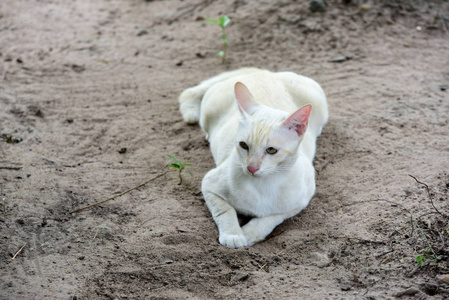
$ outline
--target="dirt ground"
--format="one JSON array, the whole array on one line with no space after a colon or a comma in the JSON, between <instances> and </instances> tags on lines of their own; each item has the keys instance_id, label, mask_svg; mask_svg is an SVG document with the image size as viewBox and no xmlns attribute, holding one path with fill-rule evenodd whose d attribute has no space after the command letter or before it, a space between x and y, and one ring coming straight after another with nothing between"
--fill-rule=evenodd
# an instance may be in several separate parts
<instances>
[{"instance_id":1,"label":"dirt ground","mask_svg":"<svg viewBox=\"0 0 449 300\"><path fill-rule=\"evenodd\" d=\"M0 6L0 299L402 299L449 299L449 284L442 280L449 271L449 20L449 1L354 1L328 0L326 13L310 12L307 0L240 1L46 0L2 0ZM218 232L200 193L201 178L214 164L201 128L183 124L176 99L182 90L223 71L253 65L275 71L294 71L319 81L328 96L330 119L319 139L316 158L317 192L307 210L278 226L266 241L249 248L229 249L218 244ZM215 54L221 47L220 28L203 20L227 14L232 20L228 27L229 51L227 63L223 66ZM168 169L168 153L191 165L180 186L176 172ZM73 210L122 193L166 171L170 172L114 200L71 214Z\"/></svg>"}]
</instances>

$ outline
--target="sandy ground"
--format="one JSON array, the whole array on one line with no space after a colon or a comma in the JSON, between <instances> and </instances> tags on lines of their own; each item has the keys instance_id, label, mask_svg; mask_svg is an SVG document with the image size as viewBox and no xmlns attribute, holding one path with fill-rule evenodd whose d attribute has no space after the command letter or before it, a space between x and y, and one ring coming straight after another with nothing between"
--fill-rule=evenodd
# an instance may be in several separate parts
<instances>
[{"instance_id":1,"label":"sandy ground","mask_svg":"<svg viewBox=\"0 0 449 300\"><path fill-rule=\"evenodd\" d=\"M449 1L347 1L327 0L327 13L310 13L307 0L245 1L41 0L2 0L0 4L0 299L282 299L448 299L449 285L435 277L449 273L449 90L449 37L444 17L449 15ZM254 66L276 71L290 70L313 78L325 88L330 108L330 120L319 139L316 160L317 192L307 210L280 225L265 241L252 247L233 250L219 245L217 229L203 201L200 189L201 178L214 164L201 128L183 124L176 99L182 90L220 72L245 66ZM167 153L192 166L180 186L174 170L135 190L99 206L70 214L75 209L117 195L169 170ZM215 54L221 47L219 28L202 20L226 14L233 20L228 28L229 54L227 63L223 66ZM415 260L423 257L421 267Z\"/></svg>"}]
</instances>

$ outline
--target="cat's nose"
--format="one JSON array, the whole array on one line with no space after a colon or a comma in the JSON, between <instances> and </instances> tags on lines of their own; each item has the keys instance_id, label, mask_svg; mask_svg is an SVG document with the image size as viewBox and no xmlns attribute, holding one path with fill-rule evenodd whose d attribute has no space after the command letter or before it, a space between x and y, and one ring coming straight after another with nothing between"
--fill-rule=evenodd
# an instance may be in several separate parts
<instances>
[{"instance_id":1,"label":"cat's nose","mask_svg":"<svg viewBox=\"0 0 449 300\"><path fill-rule=\"evenodd\" d=\"M257 167L248 166L247 168L250 173L254 174L259 168Z\"/></svg>"}]
</instances>

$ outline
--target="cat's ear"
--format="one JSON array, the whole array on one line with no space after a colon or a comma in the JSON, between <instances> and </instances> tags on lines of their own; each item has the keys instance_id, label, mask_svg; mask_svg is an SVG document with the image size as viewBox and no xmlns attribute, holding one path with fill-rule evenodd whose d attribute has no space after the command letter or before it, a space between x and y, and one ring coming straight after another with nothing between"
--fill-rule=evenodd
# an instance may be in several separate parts
<instances>
[{"instance_id":1,"label":"cat's ear","mask_svg":"<svg viewBox=\"0 0 449 300\"><path fill-rule=\"evenodd\" d=\"M282 124L290 130L295 130L299 137L300 136L305 132L306 128L307 130L308 121L312 107L311 105L305 105L299 109L287 118Z\"/></svg>"},{"instance_id":2,"label":"cat's ear","mask_svg":"<svg viewBox=\"0 0 449 300\"><path fill-rule=\"evenodd\" d=\"M252 95L247 87L242 83L241 82L237 82L234 87L235 93L235 97L238 103L240 111L241 110L242 110L248 114L251 115L256 111L258 105L254 100Z\"/></svg>"}]
</instances>

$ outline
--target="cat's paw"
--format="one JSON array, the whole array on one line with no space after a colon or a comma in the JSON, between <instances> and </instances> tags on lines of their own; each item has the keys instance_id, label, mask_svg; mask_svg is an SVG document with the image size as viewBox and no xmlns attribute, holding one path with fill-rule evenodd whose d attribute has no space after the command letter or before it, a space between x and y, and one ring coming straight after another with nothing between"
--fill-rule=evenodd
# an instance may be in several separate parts
<instances>
[{"instance_id":1,"label":"cat's paw","mask_svg":"<svg viewBox=\"0 0 449 300\"><path fill-rule=\"evenodd\" d=\"M244 247L248 245L246 237L243 235L232 235L222 234L224 235L220 235L219 240L220 244L224 245L230 248L235 248Z\"/></svg>"},{"instance_id":2,"label":"cat's paw","mask_svg":"<svg viewBox=\"0 0 449 300\"><path fill-rule=\"evenodd\" d=\"M243 229L244 234L247 240L247 244L248 246L252 246L263 240L264 240L265 236L260 235L260 232L257 232L254 227L250 226L244 226Z\"/></svg>"}]
</instances>

